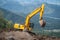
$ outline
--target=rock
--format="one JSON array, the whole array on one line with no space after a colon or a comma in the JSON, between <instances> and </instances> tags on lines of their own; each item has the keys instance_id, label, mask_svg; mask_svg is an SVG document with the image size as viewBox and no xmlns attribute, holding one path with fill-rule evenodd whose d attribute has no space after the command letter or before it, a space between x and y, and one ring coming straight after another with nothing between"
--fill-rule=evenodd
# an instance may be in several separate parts
<instances>
[{"instance_id":1,"label":"rock","mask_svg":"<svg viewBox=\"0 0 60 40\"><path fill-rule=\"evenodd\" d=\"M5 32L1 34L0 38L2 38L3 36L6 40L33 40L33 35L32 37L29 33L25 32L16 31L12 31L10 32ZM2 36L2 37L1 37L1 36Z\"/></svg>"}]
</instances>

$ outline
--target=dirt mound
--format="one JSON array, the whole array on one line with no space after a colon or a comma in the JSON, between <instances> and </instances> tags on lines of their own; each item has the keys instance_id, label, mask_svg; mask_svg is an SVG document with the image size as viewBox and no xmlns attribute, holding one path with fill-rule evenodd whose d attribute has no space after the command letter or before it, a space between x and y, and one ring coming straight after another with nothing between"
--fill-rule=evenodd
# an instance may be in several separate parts
<instances>
[{"instance_id":1,"label":"dirt mound","mask_svg":"<svg viewBox=\"0 0 60 40\"><path fill-rule=\"evenodd\" d=\"M0 33L0 40L34 40L35 38L33 36L26 32L14 31L10 31L12 32L6 32Z\"/></svg>"},{"instance_id":2,"label":"dirt mound","mask_svg":"<svg viewBox=\"0 0 60 40\"><path fill-rule=\"evenodd\" d=\"M60 38L54 37L43 36L37 35L33 34L35 35L31 35L34 33L31 34L27 32L14 31L9 31L11 32L4 32L0 33L0 40L60 40Z\"/></svg>"}]
</instances>

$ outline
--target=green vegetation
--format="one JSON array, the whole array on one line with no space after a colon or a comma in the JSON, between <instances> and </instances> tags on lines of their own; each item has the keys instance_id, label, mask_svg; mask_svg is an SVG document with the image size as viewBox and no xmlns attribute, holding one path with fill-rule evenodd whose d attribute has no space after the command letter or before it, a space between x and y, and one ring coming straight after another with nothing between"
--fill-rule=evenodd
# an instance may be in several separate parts
<instances>
[{"instance_id":1,"label":"green vegetation","mask_svg":"<svg viewBox=\"0 0 60 40\"><path fill-rule=\"evenodd\" d=\"M3 17L3 13L4 12L0 11L0 30L7 28L12 28L13 26L13 22L11 21L9 21Z\"/></svg>"}]
</instances>

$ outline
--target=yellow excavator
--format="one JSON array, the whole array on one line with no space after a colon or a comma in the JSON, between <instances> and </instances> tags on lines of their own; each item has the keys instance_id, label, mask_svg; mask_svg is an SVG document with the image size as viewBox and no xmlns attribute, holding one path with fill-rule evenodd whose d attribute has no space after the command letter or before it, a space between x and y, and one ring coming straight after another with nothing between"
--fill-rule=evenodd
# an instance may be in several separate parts
<instances>
[{"instance_id":1,"label":"yellow excavator","mask_svg":"<svg viewBox=\"0 0 60 40\"><path fill-rule=\"evenodd\" d=\"M19 29L23 31L27 31L25 30L31 31L34 25L33 23L30 23L30 19L39 12L40 12L40 18L39 16L40 20L39 23L40 21L40 25L41 27L45 27L46 22L43 20L44 7L44 4L42 4L42 6L34 10L34 11L27 15L26 19L24 24L14 24L14 27L15 29Z\"/></svg>"}]
</instances>

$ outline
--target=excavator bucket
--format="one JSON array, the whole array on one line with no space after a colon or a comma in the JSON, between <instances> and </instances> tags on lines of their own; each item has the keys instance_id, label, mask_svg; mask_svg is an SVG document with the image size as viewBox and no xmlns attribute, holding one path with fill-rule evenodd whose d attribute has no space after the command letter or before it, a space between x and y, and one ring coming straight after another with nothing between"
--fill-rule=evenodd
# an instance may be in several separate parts
<instances>
[{"instance_id":1,"label":"excavator bucket","mask_svg":"<svg viewBox=\"0 0 60 40\"><path fill-rule=\"evenodd\" d=\"M45 20L40 20L39 22L41 27L45 27L46 23Z\"/></svg>"}]
</instances>

